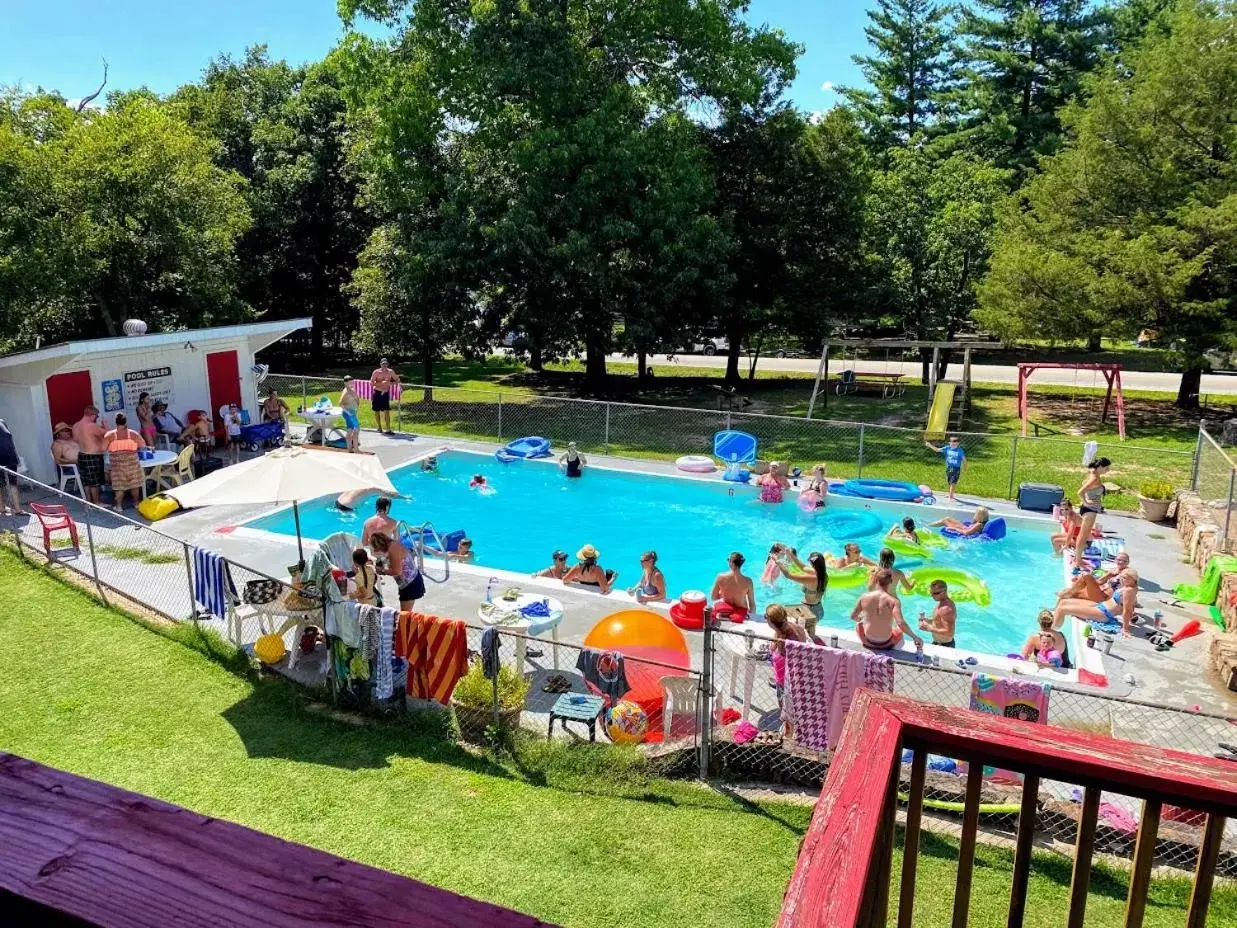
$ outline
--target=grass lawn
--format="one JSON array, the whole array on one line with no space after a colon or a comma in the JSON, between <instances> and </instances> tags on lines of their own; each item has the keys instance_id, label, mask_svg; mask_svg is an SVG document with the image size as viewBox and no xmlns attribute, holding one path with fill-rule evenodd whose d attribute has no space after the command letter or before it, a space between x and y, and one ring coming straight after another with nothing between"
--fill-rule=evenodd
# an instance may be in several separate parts
<instances>
[{"instance_id":1,"label":"grass lawn","mask_svg":"<svg viewBox=\"0 0 1237 928\"><path fill-rule=\"evenodd\" d=\"M718 370L663 365L652 382L638 382L633 365L613 364L604 403L578 403L582 370L577 362L554 365L536 374L510 358L497 357L482 361L449 360L438 365L439 390L406 390L395 418L399 427L416 433L497 441L530 434L546 435L558 444L575 439L583 449L625 456L667 459L710 450L713 433L727 425L726 414L718 409ZM1071 492L1082 480L1080 442L1094 439L1117 465L1108 479L1125 488L1105 500L1110 509L1137 509L1137 488L1151 479L1165 479L1177 487L1189 484L1198 420L1176 409L1167 395L1129 391L1126 398L1127 443L1120 443L1112 416L1101 425L1102 391L1091 387L1037 386L1032 393L1032 419L1039 435L1015 439L1020 431L1014 386L982 385L974 388L963 430L977 434L963 439L970 461L961 489L980 496L1007 497L1021 482L1057 482ZM759 370L757 379L740 388L752 416L731 416L731 424L757 435L764 459L779 458L805 468L819 461L827 464L832 477L859 476L860 432L855 423L864 423L861 476L904 480L941 489L942 465L921 443L927 408L927 388L911 384L902 396L885 399L871 395L830 396L828 410L817 409L813 422L805 421L813 375ZM299 377L270 380L295 400L302 391ZM310 399L328 392L333 383L311 381L305 391ZM362 425L375 425L367 403L361 406ZM407 366L400 371L412 383L421 369ZM1212 410L1214 418L1229 414L1230 407Z\"/></svg>"},{"instance_id":2,"label":"grass lawn","mask_svg":"<svg viewBox=\"0 0 1237 928\"><path fill-rule=\"evenodd\" d=\"M11 671L0 678L0 749L522 911L573 928L616 925L763 928L774 921L811 810L797 804L748 803L698 785L650 778L633 753L603 745L563 747L532 743L502 762L460 750L435 726L406 721L345 721L314 710L299 691L276 681L254 682L230 669L227 648L185 626L154 632L0 548L0 658ZM918 891L920 925L945 924L954 876L955 842L925 836ZM975 879L972 925L1000 925L1012 867L1009 853L982 848ZM1069 886L1068 863L1046 856L1036 862L1028 926L1059 925ZM1099 868L1087 925L1119 925L1125 883L1119 872ZM1156 882L1148 926L1180 924L1188 890L1183 879ZM1234 924L1237 900L1230 888L1217 894L1210 925Z\"/></svg>"}]
</instances>

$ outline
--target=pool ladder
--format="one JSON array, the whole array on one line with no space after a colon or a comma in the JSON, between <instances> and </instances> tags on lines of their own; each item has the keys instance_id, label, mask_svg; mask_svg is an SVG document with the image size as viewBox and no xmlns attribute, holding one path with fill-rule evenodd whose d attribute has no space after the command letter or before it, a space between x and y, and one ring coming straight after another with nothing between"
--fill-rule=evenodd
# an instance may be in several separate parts
<instances>
[{"instance_id":1,"label":"pool ladder","mask_svg":"<svg viewBox=\"0 0 1237 928\"><path fill-rule=\"evenodd\" d=\"M424 578L433 582L442 583L448 580L450 575L450 561L446 554L446 544L431 522L427 522L415 527L401 520L397 526L401 529L407 530L408 537L415 539L417 566ZM438 578L426 570L426 550L425 541L428 536L432 542L431 547L442 554L443 575Z\"/></svg>"}]
</instances>

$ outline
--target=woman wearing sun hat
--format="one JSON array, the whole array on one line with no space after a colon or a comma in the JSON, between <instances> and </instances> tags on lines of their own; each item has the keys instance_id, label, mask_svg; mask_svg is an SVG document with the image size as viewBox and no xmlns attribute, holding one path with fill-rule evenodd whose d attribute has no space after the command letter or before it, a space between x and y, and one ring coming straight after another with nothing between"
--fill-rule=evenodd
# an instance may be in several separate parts
<instances>
[{"instance_id":1,"label":"woman wearing sun hat","mask_svg":"<svg viewBox=\"0 0 1237 928\"><path fill-rule=\"evenodd\" d=\"M578 563L571 568L563 578L563 584L576 583L583 586L596 587L603 594L608 594L617 575L616 571L604 570L598 562L601 553L591 544L585 544L577 553Z\"/></svg>"}]
</instances>

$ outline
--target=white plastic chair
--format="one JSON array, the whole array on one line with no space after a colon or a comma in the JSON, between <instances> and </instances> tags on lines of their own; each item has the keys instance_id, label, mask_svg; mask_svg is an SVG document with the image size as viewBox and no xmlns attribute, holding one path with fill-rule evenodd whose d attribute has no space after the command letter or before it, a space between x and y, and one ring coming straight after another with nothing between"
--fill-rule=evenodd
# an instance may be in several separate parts
<instances>
[{"instance_id":1,"label":"white plastic chair","mask_svg":"<svg viewBox=\"0 0 1237 928\"><path fill-rule=\"evenodd\" d=\"M67 491L67 485L71 482L76 482L76 494L84 497L84 491L80 476L79 470L76 464L58 464L59 480L58 488L62 491Z\"/></svg>"},{"instance_id":2,"label":"white plastic chair","mask_svg":"<svg viewBox=\"0 0 1237 928\"><path fill-rule=\"evenodd\" d=\"M663 725L664 741L668 743L673 740L694 737L697 729L696 709L699 692L698 682L695 677L667 675L659 680L663 693Z\"/></svg>"},{"instance_id":3,"label":"white plastic chair","mask_svg":"<svg viewBox=\"0 0 1237 928\"><path fill-rule=\"evenodd\" d=\"M157 448L162 448L166 450L173 450L171 436L163 432L157 432L155 442Z\"/></svg>"}]
</instances>

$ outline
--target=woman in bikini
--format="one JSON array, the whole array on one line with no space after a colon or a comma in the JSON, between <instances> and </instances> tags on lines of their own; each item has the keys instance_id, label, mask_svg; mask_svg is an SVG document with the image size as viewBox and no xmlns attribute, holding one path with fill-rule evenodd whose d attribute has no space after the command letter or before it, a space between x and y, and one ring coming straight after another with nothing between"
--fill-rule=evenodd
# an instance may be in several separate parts
<instances>
[{"instance_id":1,"label":"woman in bikini","mask_svg":"<svg viewBox=\"0 0 1237 928\"><path fill-rule=\"evenodd\" d=\"M566 552L561 550L555 550L552 554L552 562L551 566L543 569L531 575L536 578L548 578L562 581L570 571L567 564L568 556Z\"/></svg>"},{"instance_id":2,"label":"woman in bikini","mask_svg":"<svg viewBox=\"0 0 1237 928\"><path fill-rule=\"evenodd\" d=\"M1102 500L1105 492L1103 477L1108 473L1112 462L1107 457L1099 457L1087 465L1090 473L1079 489L1079 509L1082 519L1074 545L1075 564L1080 567L1084 557L1085 550L1089 543L1098 516L1103 510Z\"/></svg>"},{"instance_id":3,"label":"woman in bikini","mask_svg":"<svg viewBox=\"0 0 1237 928\"><path fill-rule=\"evenodd\" d=\"M867 590L871 591L877 588L877 574L882 570L886 570L892 575L892 582L890 586L890 591L895 597L900 586L907 593L914 592L914 585L903 572L895 567L895 552L889 548L882 548L879 554L879 564L869 571Z\"/></svg>"},{"instance_id":4,"label":"woman in bikini","mask_svg":"<svg viewBox=\"0 0 1237 928\"><path fill-rule=\"evenodd\" d=\"M811 552L806 565L799 559L795 550L783 545L774 545L773 553L782 555L775 560L782 575L803 587L803 604L813 616L803 625L808 637L813 637L818 623L823 617L823 600L828 584L827 566L824 555L820 552Z\"/></svg>"},{"instance_id":5,"label":"woman in bikini","mask_svg":"<svg viewBox=\"0 0 1237 928\"><path fill-rule=\"evenodd\" d=\"M657 554L653 549L642 554L640 560L642 572L640 583L628 591L639 603L656 602L662 602L666 600L666 583L662 571L656 566Z\"/></svg>"},{"instance_id":6,"label":"woman in bikini","mask_svg":"<svg viewBox=\"0 0 1237 928\"><path fill-rule=\"evenodd\" d=\"M1059 555L1066 548L1073 547L1077 539L1078 532L1081 530L1082 518L1074 508L1072 502L1067 498L1062 500L1058 508L1061 532L1053 534L1050 539L1054 554Z\"/></svg>"},{"instance_id":7,"label":"woman in bikini","mask_svg":"<svg viewBox=\"0 0 1237 928\"><path fill-rule=\"evenodd\" d=\"M947 528L961 536L966 537L981 534L990 518L990 511L985 507L978 507L971 521L965 522L949 517L930 523L934 526Z\"/></svg>"},{"instance_id":8,"label":"woman in bikini","mask_svg":"<svg viewBox=\"0 0 1237 928\"><path fill-rule=\"evenodd\" d=\"M136 410L139 422L139 430L147 447L154 448L157 432L157 427L154 417L152 402L148 393L144 392L140 394Z\"/></svg>"},{"instance_id":9,"label":"woman in bikini","mask_svg":"<svg viewBox=\"0 0 1237 928\"><path fill-rule=\"evenodd\" d=\"M1071 615L1084 619L1106 622L1121 622L1123 637L1130 637L1136 604L1138 576L1133 569L1122 572L1119 584L1107 601L1098 603L1086 599L1076 598L1061 600L1054 612L1054 627L1060 629L1066 616Z\"/></svg>"},{"instance_id":10,"label":"woman in bikini","mask_svg":"<svg viewBox=\"0 0 1237 928\"><path fill-rule=\"evenodd\" d=\"M602 569L598 563L599 552L592 544L586 544L577 553L578 563L570 569L563 578L563 583L576 583L582 586L595 587L603 594L608 594L611 590L613 582L617 575L615 571Z\"/></svg>"},{"instance_id":11,"label":"woman in bikini","mask_svg":"<svg viewBox=\"0 0 1237 928\"><path fill-rule=\"evenodd\" d=\"M378 572L394 577L399 590L398 594L401 611L412 611L417 600L425 597L425 583L414 556L397 538L389 537L382 531L372 533L369 543L377 553L387 556L388 562L385 568L376 568Z\"/></svg>"}]
</instances>

